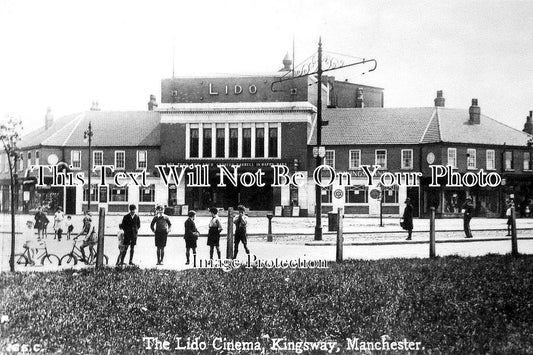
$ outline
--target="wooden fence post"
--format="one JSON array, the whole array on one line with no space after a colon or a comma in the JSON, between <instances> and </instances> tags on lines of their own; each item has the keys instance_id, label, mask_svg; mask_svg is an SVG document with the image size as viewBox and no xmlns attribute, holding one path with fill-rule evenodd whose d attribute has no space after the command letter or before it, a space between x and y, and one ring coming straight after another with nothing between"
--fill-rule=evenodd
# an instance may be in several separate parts
<instances>
[{"instance_id":1,"label":"wooden fence post","mask_svg":"<svg viewBox=\"0 0 533 355\"><path fill-rule=\"evenodd\" d=\"M430 210L430 243L429 254L430 258L432 258L436 257L435 244L435 207L431 207Z\"/></svg>"},{"instance_id":2,"label":"wooden fence post","mask_svg":"<svg viewBox=\"0 0 533 355\"><path fill-rule=\"evenodd\" d=\"M342 263L343 261L343 208L338 208L337 219L337 233L336 254L336 262L338 263Z\"/></svg>"},{"instance_id":3,"label":"wooden fence post","mask_svg":"<svg viewBox=\"0 0 533 355\"><path fill-rule=\"evenodd\" d=\"M512 220L511 229L511 234L512 250L511 252L512 256L518 256L517 236L516 225L516 221L515 208L513 205L511 208L511 216Z\"/></svg>"},{"instance_id":4,"label":"wooden fence post","mask_svg":"<svg viewBox=\"0 0 533 355\"><path fill-rule=\"evenodd\" d=\"M233 259L233 208L229 206L228 211L228 215L227 236L227 242L226 255L226 259Z\"/></svg>"},{"instance_id":5,"label":"wooden fence post","mask_svg":"<svg viewBox=\"0 0 533 355\"><path fill-rule=\"evenodd\" d=\"M99 215L98 238L97 250L96 261L96 267L98 268L103 266L104 246L105 224L105 209L106 208L100 207L99 211Z\"/></svg>"}]
</instances>

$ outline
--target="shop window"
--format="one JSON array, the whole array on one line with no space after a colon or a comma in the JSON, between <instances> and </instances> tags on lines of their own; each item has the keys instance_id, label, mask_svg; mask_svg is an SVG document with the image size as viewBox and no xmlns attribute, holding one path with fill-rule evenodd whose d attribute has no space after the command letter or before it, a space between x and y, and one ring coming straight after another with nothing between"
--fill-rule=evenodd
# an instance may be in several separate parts
<instances>
[{"instance_id":1,"label":"shop window","mask_svg":"<svg viewBox=\"0 0 533 355\"><path fill-rule=\"evenodd\" d=\"M152 184L147 187L139 187L139 198L140 202L155 202L155 185Z\"/></svg>"},{"instance_id":2,"label":"shop window","mask_svg":"<svg viewBox=\"0 0 533 355\"><path fill-rule=\"evenodd\" d=\"M243 128L242 131L243 136L242 149L242 157L247 158L251 157L251 128Z\"/></svg>"},{"instance_id":3,"label":"shop window","mask_svg":"<svg viewBox=\"0 0 533 355\"><path fill-rule=\"evenodd\" d=\"M102 203L107 203L108 201L108 187L106 186L100 186L99 193L99 202Z\"/></svg>"},{"instance_id":4,"label":"shop window","mask_svg":"<svg viewBox=\"0 0 533 355\"><path fill-rule=\"evenodd\" d=\"M264 145L265 144L264 137L264 128L262 127L257 127L256 130L255 154L255 157L263 158L265 156Z\"/></svg>"},{"instance_id":5,"label":"shop window","mask_svg":"<svg viewBox=\"0 0 533 355\"><path fill-rule=\"evenodd\" d=\"M524 171L528 171L531 170L531 157L530 152L524 152L523 157L523 169Z\"/></svg>"},{"instance_id":6,"label":"shop window","mask_svg":"<svg viewBox=\"0 0 533 355\"><path fill-rule=\"evenodd\" d=\"M329 187L325 187L321 188L321 199L322 203L332 203L332 186L327 186Z\"/></svg>"},{"instance_id":7,"label":"shop window","mask_svg":"<svg viewBox=\"0 0 533 355\"><path fill-rule=\"evenodd\" d=\"M123 151L115 151L115 169L125 169L125 152Z\"/></svg>"},{"instance_id":8,"label":"shop window","mask_svg":"<svg viewBox=\"0 0 533 355\"><path fill-rule=\"evenodd\" d=\"M349 186L345 189L346 195L345 193L346 203L368 203L368 186Z\"/></svg>"},{"instance_id":9,"label":"shop window","mask_svg":"<svg viewBox=\"0 0 533 355\"><path fill-rule=\"evenodd\" d=\"M90 193L91 201L92 202L98 201L98 185L96 184L91 184L91 189ZM87 185L84 185L83 188L83 201L86 202L88 201L88 192Z\"/></svg>"},{"instance_id":10,"label":"shop window","mask_svg":"<svg viewBox=\"0 0 533 355\"><path fill-rule=\"evenodd\" d=\"M147 151L145 150L138 150L137 153L137 169L146 169L147 167Z\"/></svg>"},{"instance_id":11,"label":"shop window","mask_svg":"<svg viewBox=\"0 0 533 355\"><path fill-rule=\"evenodd\" d=\"M278 128L276 127L272 127L274 128L269 128L269 136L268 155L269 157L274 158L278 157Z\"/></svg>"},{"instance_id":12,"label":"shop window","mask_svg":"<svg viewBox=\"0 0 533 355\"><path fill-rule=\"evenodd\" d=\"M71 165L72 169L81 169L81 151L77 150L73 150L72 152L71 150Z\"/></svg>"},{"instance_id":13,"label":"shop window","mask_svg":"<svg viewBox=\"0 0 533 355\"><path fill-rule=\"evenodd\" d=\"M199 132L198 128L192 128L190 129L189 148L189 157L192 158L198 158L199 156Z\"/></svg>"},{"instance_id":14,"label":"shop window","mask_svg":"<svg viewBox=\"0 0 533 355\"><path fill-rule=\"evenodd\" d=\"M216 131L216 157L219 158L224 158L225 156L225 128L217 128Z\"/></svg>"},{"instance_id":15,"label":"shop window","mask_svg":"<svg viewBox=\"0 0 533 355\"><path fill-rule=\"evenodd\" d=\"M466 197L466 192L461 190L444 190L444 204L443 208L445 213L460 213L462 205L465 201Z\"/></svg>"},{"instance_id":16,"label":"shop window","mask_svg":"<svg viewBox=\"0 0 533 355\"><path fill-rule=\"evenodd\" d=\"M230 138L229 143L229 157L237 157L238 155L238 128L230 128L229 131Z\"/></svg>"},{"instance_id":17,"label":"shop window","mask_svg":"<svg viewBox=\"0 0 533 355\"><path fill-rule=\"evenodd\" d=\"M399 201L399 191L398 186L391 186L389 187L383 187L382 193L383 203L388 204L397 204Z\"/></svg>"},{"instance_id":18,"label":"shop window","mask_svg":"<svg viewBox=\"0 0 533 355\"><path fill-rule=\"evenodd\" d=\"M514 169L514 165L513 152L511 151L506 151L504 154L504 162L505 170L512 170Z\"/></svg>"},{"instance_id":19,"label":"shop window","mask_svg":"<svg viewBox=\"0 0 533 355\"><path fill-rule=\"evenodd\" d=\"M177 204L177 186L174 184L169 184L168 187L168 200L169 206L176 206Z\"/></svg>"},{"instance_id":20,"label":"shop window","mask_svg":"<svg viewBox=\"0 0 533 355\"><path fill-rule=\"evenodd\" d=\"M327 165L335 169L335 150L326 150L325 152L324 161L324 165Z\"/></svg>"},{"instance_id":21,"label":"shop window","mask_svg":"<svg viewBox=\"0 0 533 355\"><path fill-rule=\"evenodd\" d=\"M203 145L202 150L203 148L203 157L206 158L211 158L212 156L212 130L210 126L204 126L203 131Z\"/></svg>"},{"instance_id":22,"label":"shop window","mask_svg":"<svg viewBox=\"0 0 533 355\"><path fill-rule=\"evenodd\" d=\"M495 151L493 150L487 150L486 153L486 166L487 170L495 170Z\"/></svg>"},{"instance_id":23,"label":"shop window","mask_svg":"<svg viewBox=\"0 0 533 355\"><path fill-rule=\"evenodd\" d=\"M99 166L103 165L103 151L94 151L93 154L93 167L95 166Z\"/></svg>"},{"instance_id":24,"label":"shop window","mask_svg":"<svg viewBox=\"0 0 533 355\"><path fill-rule=\"evenodd\" d=\"M128 200L128 191L126 187L120 187L113 185L110 188L110 202L127 202Z\"/></svg>"},{"instance_id":25,"label":"shop window","mask_svg":"<svg viewBox=\"0 0 533 355\"><path fill-rule=\"evenodd\" d=\"M467 149L467 168L470 169L476 169L476 149Z\"/></svg>"},{"instance_id":26,"label":"shop window","mask_svg":"<svg viewBox=\"0 0 533 355\"><path fill-rule=\"evenodd\" d=\"M457 168L457 153L456 148L448 148L447 155L447 165L451 166L453 168Z\"/></svg>"},{"instance_id":27,"label":"shop window","mask_svg":"<svg viewBox=\"0 0 533 355\"><path fill-rule=\"evenodd\" d=\"M413 150L411 149L402 149L401 152L401 168L404 169L413 169Z\"/></svg>"},{"instance_id":28,"label":"shop window","mask_svg":"<svg viewBox=\"0 0 533 355\"><path fill-rule=\"evenodd\" d=\"M350 150L349 153L349 168L352 169L356 169L360 167L361 163L361 150Z\"/></svg>"},{"instance_id":29,"label":"shop window","mask_svg":"<svg viewBox=\"0 0 533 355\"><path fill-rule=\"evenodd\" d=\"M382 169L387 169L387 150L376 150L375 153L375 165L381 166L379 167Z\"/></svg>"}]
</instances>

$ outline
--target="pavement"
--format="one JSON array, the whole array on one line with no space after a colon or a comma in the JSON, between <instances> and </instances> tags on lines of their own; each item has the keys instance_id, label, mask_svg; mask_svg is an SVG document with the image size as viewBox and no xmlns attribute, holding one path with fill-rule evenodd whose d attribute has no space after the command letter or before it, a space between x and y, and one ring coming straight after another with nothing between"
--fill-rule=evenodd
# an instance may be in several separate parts
<instances>
[{"instance_id":1,"label":"pavement","mask_svg":"<svg viewBox=\"0 0 533 355\"><path fill-rule=\"evenodd\" d=\"M429 219L414 219L413 241L405 241L406 233L399 226L399 219L393 218L383 219L383 228L378 218L345 218L343 222L344 240L344 258L367 259L400 258L424 258L429 256ZM313 236L315 222L314 218L291 217L275 217L272 222L273 242L267 242L267 219L263 217L249 217L249 247L253 255L261 260L270 259L293 260L297 259L335 261L335 250L336 232L327 232L327 218L323 218L324 233L322 242L315 242ZM465 239L462 230L462 219L436 219L436 251L439 256L451 255L474 256L492 253L504 254L511 252L511 240L506 235L506 219L488 219L474 218L471 223L474 239ZM153 236L149 227L152 216L141 216L141 228L133 262L143 268L153 268L181 270L193 267L185 265L185 244L183 238L183 223L187 217L175 216L170 217L173 227L167 243L164 266L156 266L156 250ZM0 271L9 271L11 231L10 215L0 215ZM122 216L107 216L105 222L105 254L109 256L110 264L114 264L118 255L117 228ZM518 252L529 254L533 253L533 218L517 220ZM208 259L209 255L206 234L210 217L200 217L196 219L197 227L202 234L198 241L198 259ZM68 252L73 245L64 236L61 242L53 239L51 232L47 239L47 246L50 252L60 257ZM65 266L27 266L17 265L16 270L33 271L56 270ZM29 215L16 215L16 230L21 230L26 220L34 218ZM16 253L22 252L23 239L17 235L15 246ZM73 216L75 232L81 228L82 216ZM223 235L220 244L223 258L226 254L226 239ZM246 256L241 249L238 259L245 263ZM227 227L227 217L222 217L223 227ZM87 267L79 264L75 268Z\"/></svg>"}]
</instances>

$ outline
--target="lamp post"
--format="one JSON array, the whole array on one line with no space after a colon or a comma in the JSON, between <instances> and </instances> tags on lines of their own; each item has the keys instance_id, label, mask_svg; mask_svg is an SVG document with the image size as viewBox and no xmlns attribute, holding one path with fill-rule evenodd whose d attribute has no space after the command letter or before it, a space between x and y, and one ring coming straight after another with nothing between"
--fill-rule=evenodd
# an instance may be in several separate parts
<instances>
[{"instance_id":1,"label":"lamp post","mask_svg":"<svg viewBox=\"0 0 533 355\"><path fill-rule=\"evenodd\" d=\"M322 82L322 43L320 37L318 47L317 79L317 109L316 144L319 151L316 157L316 167L322 166L323 158L320 153L321 147L322 116L322 100L321 98L322 90L321 86ZM316 218L314 240L318 241L322 240L322 233L321 212L322 208L321 193L321 187L317 184L315 184L315 202L316 209L315 214Z\"/></svg>"},{"instance_id":2,"label":"lamp post","mask_svg":"<svg viewBox=\"0 0 533 355\"><path fill-rule=\"evenodd\" d=\"M90 211L91 197L91 181L92 159L92 153L91 148L93 133L92 129L91 122L89 122L88 129L84 131L84 142L88 142L88 192L87 196L88 201L87 205L87 209L88 213Z\"/></svg>"}]
</instances>

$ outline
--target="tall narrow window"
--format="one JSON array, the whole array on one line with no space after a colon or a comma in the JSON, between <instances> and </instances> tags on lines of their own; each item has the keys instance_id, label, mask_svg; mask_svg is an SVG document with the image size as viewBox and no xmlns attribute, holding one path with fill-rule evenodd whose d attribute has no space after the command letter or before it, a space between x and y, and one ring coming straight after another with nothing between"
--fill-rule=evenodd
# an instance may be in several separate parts
<instances>
[{"instance_id":1,"label":"tall narrow window","mask_svg":"<svg viewBox=\"0 0 533 355\"><path fill-rule=\"evenodd\" d=\"M476 149L467 149L467 168L470 169L476 169Z\"/></svg>"},{"instance_id":2,"label":"tall narrow window","mask_svg":"<svg viewBox=\"0 0 533 355\"><path fill-rule=\"evenodd\" d=\"M324 165L327 165L333 168L335 168L335 150L326 150L324 160Z\"/></svg>"},{"instance_id":3,"label":"tall narrow window","mask_svg":"<svg viewBox=\"0 0 533 355\"><path fill-rule=\"evenodd\" d=\"M211 158L212 156L212 130L210 126L204 126L203 131L203 157L207 158Z\"/></svg>"},{"instance_id":4,"label":"tall narrow window","mask_svg":"<svg viewBox=\"0 0 533 355\"><path fill-rule=\"evenodd\" d=\"M404 169L413 169L413 150L411 149L402 149L401 152L402 157L401 158L401 168Z\"/></svg>"},{"instance_id":5,"label":"tall narrow window","mask_svg":"<svg viewBox=\"0 0 533 355\"><path fill-rule=\"evenodd\" d=\"M524 171L528 171L531 170L531 157L530 152L524 152L523 157L523 169Z\"/></svg>"},{"instance_id":6,"label":"tall narrow window","mask_svg":"<svg viewBox=\"0 0 533 355\"><path fill-rule=\"evenodd\" d=\"M456 148L448 148L448 154L447 165L451 166L452 168L456 168L457 166L457 158L456 160L457 153Z\"/></svg>"},{"instance_id":7,"label":"tall narrow window","mask_svg":"<svg viewBox=\"0 0 533 355\"><path fill-rule=\"evenodd\" d=\"M279 128L275 127L273 128L269 128L269 139L268 148L269 152L268 156L271 157L277 157L278 155L278 129Z\"/></svg>"},{"instance_id":8,"label":"tall narrow window","mask_svg":"<svg viewBox=\"0 0 533 355\"><path fill-rule=\"evenodd\" d=\"M229 145L229 157L237 157L238 155L238 128L230 128L229 131L230 138Z\"/></svg>"},{"instance_id":9,"label":"tall narrow window","mask_svg":"<svg viewBox=\"0 0 533 355\"><path fill-rule=\"evenodd\" d=\"M379 165L382 169L387 169L387 151L385 150L376 150L375 153L375 165Z\"/></svg>"},{"instance_id":10,"label":"tall narrow window","mask_svg":"<svg viewBox=\"0 0 533 355\"><path fill-rule=\"evenodd\" d=\"M242 157L247 158L251 157L251 128L243 128L242 131L243 136L242 149Z\"/></svg>"},{"instance_id":11,"label":"tall narrow window","mask_svg":"<svg viewBox=\"0 0 533 355\"><path fill-rule=\"evenodd\" d=\"M115 169L125 169L125 152L123 151L115 151Z\"/></svg>"},{"instance_id":12,"label":"tall narrow window","mask_svg":"<svg viewBox=\"0 0 533 355\"><path fill-rule=\"evenodd\" d=\"M40 163L40 155L39 151L36 151L35 154L35 165L39 165Z\"/></svg>"},{"instance_id":13,"label":"tall narrow window","mask_svg":"<svg viewBox=\"0 0 533 355\"><path fill-rule=\"evenodd\" d=\"M81 151L76 150L72 150L74 151L71 151L71 163L72 169L80 169L81 167Z\"/></svg>"},{"instance_id":14,"label":"tall narrow window","mask_svg":"<svg viewBox=\"0 0 533 355\"><path fill-rule=\"evenodd\" d=\"M190 131L190 139L189 144L190 142L189 151L189 156L192 158L198 158L199 148L199 132L198 128L191 128Z\"/></svg>"},{"instance_id":15,"label":"tall narrow window","mask_svg":"<svg viewBox=\"0 0 533 355\"><path fill-rule=\"evenodd\" d=\"M93 166L99 166L103 165L103 151L94 151L93 154Z\"/></svg>"},{"instance_id":16,"label":"tall narrow window","mask_svg":"<svg viewBox=\"0 0 533 355\"><path fill-rule=\"evenodd\" d=\"M147 167L147 151L145 150L138 150L137 153L137 169L146 169Z\"/></svg>"},{"instance_id":17,"label":"tall narrow window","mask_svg":"<svg viewBox=\"0 0 533 355\"><path fill-rule=\"evenodd\" d=\"M27 164L28 168L32 165L31 160L32 156L31 152L28 152L27 155L27 161L28 159Z\"/></svg>"},{"instance_id":18,"label":"tall narrow window","mask_svg":"<svg viewBox=\"0 0 533 355\"><path fill-rule=\"evenodd\" d=\"M486 169L489 170L495 170L495 151L493 150L487 150L486 153Z\"/></svg>"},{"instance_id":19,"label":"tall narrow window","mask_svg":"<svg viewBox=\"0 0 533 355\"><path fill-rule=\"evenodd\" d=\"M514 168L513 152L511 151L506 151L504 155L505 157L505 170L513 170Z\"/></svg>"},{"instance_id":20,"label":"tall narrow window","mask_svg":"<svg viewBox=\"0 0 533 355\"><path fill-rule=\"evenodd\" d=\"M216 131L216 157L219 158L224 158L225 156L225 129L223 128L217 128Z\"/></svg>"},{"instance_id":21,"label":"tall narrow window","mask_svg":"<svg viewBox=\"0 0 533 355\"><path fill-rule=\"evenodd\" d=\"M350 150L349 153L349 168L351 169L355 169L361 166L361 150Z\"/></svg>"},{"instance_id":22,"label":"tall narrow window","mask_svg":"<svg viewBox=\"0 0 533 355\"><path fill-rule=\"evenodd\" d=\"M256 130L256 139L255 156L261 158L265 157L264 144L264 128L262 127L257 127Z\"/></svg>"}]
</instances>

